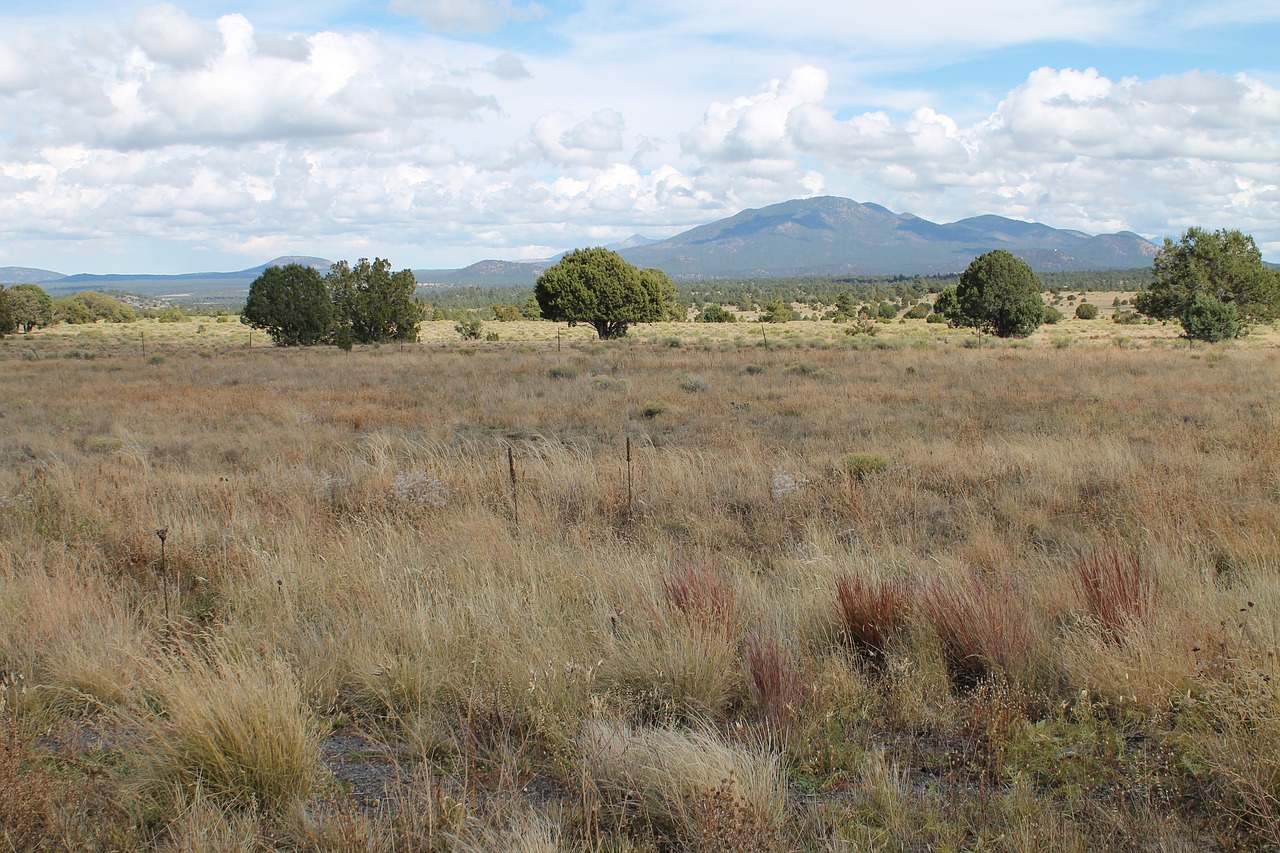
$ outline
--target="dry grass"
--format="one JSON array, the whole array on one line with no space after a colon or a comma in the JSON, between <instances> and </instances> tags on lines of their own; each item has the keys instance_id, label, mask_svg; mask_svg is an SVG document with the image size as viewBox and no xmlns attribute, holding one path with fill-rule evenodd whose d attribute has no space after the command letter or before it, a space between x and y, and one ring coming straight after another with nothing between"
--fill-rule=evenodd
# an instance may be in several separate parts
<instances>
[{"instance_id":1,"label":"dry grass","mask_svg":"<svg viewBox=\"0 0 1280 853\"><path fill-rule=\"evenodd\" d=\"M597 721L588 728L584 748L588 770L618 825L696 850L753 851L777 850L780 843L785 794L784 777L777 757L762 748L730 743L709 730L637 729Z\"/></svg>"},{"instance_id":2,"label":"dry grass","mask_svg":"<svg viewBox=\"0 0 1280 853\"><path fill-rule=\"evenodd\" d=\"M9 778L41 789L7 803L9 822L47 846L106 848L484 849L528 842L549 849L747 848L757 838L784 849L972 848L1103 849L1146 837L1194 848L1211 832L1224 847L1257 844L1275 822L1274 767L1262 760L1276 729L1264 685L1279 677L1280 547L1273 528L1280 505L1280 377L1271 330L1239 345L1186 349L1162 326L1125 327L1069 321L1023 342L969 347L965 333L902 323L857 343L831 324L791 323L761 339L758 328L641 327L630 341L598 343L576 328L558 344L550 324L501 324L502 341L463 347L431 324L424 344L342 352L245 348L240 326L145 328L152 361L140 358L136 328L63 330L0 341L0 680L27 688L9 696L18 751L6 753ZM355 728L393 758L347 778L328 732ZM853 453L882 456L889 467L853 482L839 464ZM1169 796L1118 806L1105 793L1160 789ZM71 819L106 796L123 805L90 821ZM163 575L155 529L169 528ZM518 524L506 459L515 458Z\"/></svg>"}]
</instances>

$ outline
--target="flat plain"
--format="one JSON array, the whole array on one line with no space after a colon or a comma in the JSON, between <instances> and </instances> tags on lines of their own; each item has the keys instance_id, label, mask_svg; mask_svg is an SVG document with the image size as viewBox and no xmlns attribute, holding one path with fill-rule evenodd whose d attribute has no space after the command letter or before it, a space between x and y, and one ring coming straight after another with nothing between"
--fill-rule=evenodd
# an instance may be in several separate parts
<instances>
[{"instance_id":1,"label":"flat plain","mask_svg":"<svg viewBox=\"0 0 1280 853\"><path fill-rule=\"evenodd\" d=\"M644 325L616 343L549 323L488 323L498 341L460 342L450 323L425 323L421 343L341 350L274 348L233 321L62 328L0 340L0 848L24 849L571 850L1167 850L1267 848L1280 836L1280 541L1280 336L1268 328L1232 345L1188 347L1173 326L1119 324L1069 319L1012 344L914 320L853 337L833 323Z\"/></svg>"}]
</instances>

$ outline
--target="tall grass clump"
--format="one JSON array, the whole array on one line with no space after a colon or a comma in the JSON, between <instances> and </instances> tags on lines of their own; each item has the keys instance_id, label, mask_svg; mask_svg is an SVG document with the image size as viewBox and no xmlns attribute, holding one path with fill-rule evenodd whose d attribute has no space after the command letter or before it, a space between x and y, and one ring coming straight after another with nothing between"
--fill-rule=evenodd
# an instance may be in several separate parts
<instances>
[{"instance_id":1,"label":"tall grass clump","mask_svg":"<svg viewBox=\"0 0 1280 853\"><path fill-rule=\"evenodd\" d=\"M185 651L176 662L157 664L152 677L157 713L136 709L129 722L145 733L143 793L149 802L167 812L204 794L226 805L280 813L302 804L311 791L316 773L320 732L291 671L281 661L248 659L216 648L210 652Z\"/></svg>"},{"instance_id":2,"label":"tall grass clump","mask_svg":"<svg viewBox=\"0 0 1280 853\"><path fill-rule=\"evenodd\" d=\"M1137 553L1107 546L1082 554L1075 562L1074 582L1078 595L1104 635L1113 642L1119 643L1131 622L1143 623L1149 614L1155 589L1155 579L1145 570Z\"/></svg>"},{"instance_id":3,"label":"tall grass clump","mask_svg":"<svg viewBox=\"0 0 1280 853\"><path fill-rule=\"evenodd\" d=\"M910 613L912 601L905 583L898 578L874 578L859 574L847 574L836 578L837 621L843 640L875 666L883 657L891 638L902 629Z\"/></svg>"},{"instance_id":4,"label":"tall grass clump","mask_svg":"<svg viewBox=\"0 0 1280 853\"><path fill-rule=\"evenodd\" d=\"M743 655L749 696L758 721L767 731L785 737L792 731L797 716L804 712L808 691L803 674L793 656L773 633L757 628L748 633L744 642Z\"/></svg>"},{"instance_id":5,"label":"tall grass clump","mask_svg":"<svg viewBox=\"0 0 1280 853\"><path fill-rule=\"evenodd\" d=\"M678 849L730 851L771 851L782 849L782 829L786 782L778 756L763 746L732 743L711 730L635 729L619 724L594 720L583 737L587 776L597 786L609 823Z\"/></svg>"},{"instance_id":6,"label":"tall grass clump","mask_svg":"<svg viewBox=\"0 0 1280 853\"><path fill-rule=\"evenodd\" d=\"M1033 674L1035 633L1027 600L1021 600L1009 587L995 587L971 571L951 583L934 582L925 587L919 604L937 634L945 661L954 684L961 689L973 688L985 679L996 676L1018 681L1029 680Z\"/></svg>"}]
</instances>

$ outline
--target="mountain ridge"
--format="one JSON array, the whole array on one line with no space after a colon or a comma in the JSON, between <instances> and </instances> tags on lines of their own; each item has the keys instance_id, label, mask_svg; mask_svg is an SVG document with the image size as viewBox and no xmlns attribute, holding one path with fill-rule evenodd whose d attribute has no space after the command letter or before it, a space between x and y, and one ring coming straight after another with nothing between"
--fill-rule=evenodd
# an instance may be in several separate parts
<instances>
[{"instance_id":1,"label":"mountain ridge","mask_svg":"<svg viewBox=\"0 0 1280 853\"><path fill-rule=\"evenodd\" d=\"M719 278L762 278L807 275L890 275L953 274L962 271L975 256L994 249L1005 249L1025 259L1040 272L1148 267L1157 250L1156 244L1128 231L1097 235L984 213L941 224L910 213L896 213L881 205L832 196L819 196L748 209L658 241L638 235L610 245L636 267L659 267L676 279ZM80 289L97 284L154 295L217 295L220 299L242 298L250 282L269 266L300 262L324 271L333 263L317 256L287 255L244 270L166 275L100 275L83 273L70 276L29 268L4 268L30 275L50 274L39 282L59 291ZM413 271L423 286L529 286L564 253L549 258L527 261L483 260L460 269L419 269Z\"/></svg>"}]
</instances>

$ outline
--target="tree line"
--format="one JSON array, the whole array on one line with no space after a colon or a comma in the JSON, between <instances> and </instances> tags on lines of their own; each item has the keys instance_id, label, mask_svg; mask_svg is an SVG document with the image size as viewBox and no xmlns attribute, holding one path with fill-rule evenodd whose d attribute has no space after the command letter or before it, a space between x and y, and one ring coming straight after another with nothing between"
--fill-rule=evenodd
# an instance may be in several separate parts
<instances>
[{"instance_id":1,"label":"tree line","mask_svg":"<svg viewBox=\"0 0 1280 853\"><path fill-rule=\"evenodd\" d=\"M103 292L90 290L54 300L39 284L25 283L6 287L0 284L0 337L15 332L27 333L59 323L76 325L96 322L125 323L137 320L138 312L117 298Z\"/></svg>"},{"instance_id":2,"label":"tree line","mask_svg":"<svg viewBox=\"0 0 1280 853\"><path fill-rule=\"evenodd\" d=\"M1280 272L1264 264L1253 237L1237 230L1192 227L1177 240L1165 239L1150 269L1038 275L1024 261L1001 249L978 256L960 276L833 278L727 281L676 284L659 269L637 269L614 252L603 248L575 249L541 275L532 293L515 289L451 289L437 294L436 319L462 319L466 311L480 306L498 320L542 319L594 326L600 338L621 337L631 324L684 319L690 306L680 296L706 296L698 320L727 323L738 318L724 304L759 312L763 322L782 322L793 318L792 303L810 304L821 317L838 321L858 317L924 317L1002 337L1029 336L1040 324L1061 319L1059 311L1043 303L1042 292L1091 284L1111 289L1147 276L1132 303L1136 312L1159 321L1178 320L1189 339L1216 341L1242 336L1251 325L1280 319ZM417 285L411 269L393 273L387 259L336 262L327 274L300 264L269 268L252 283L241 321L267 332L281 346L331 343L347 349L355 344L417 340L419 323L429 317L430 306L415 297ZM128 322L138 317L133 308L104 293L89 291L54 301L38 284L0 285L0 335L29 331L55 323ZM922 300L935 293L932 306Z\"/></svg>"}]
</instances>

